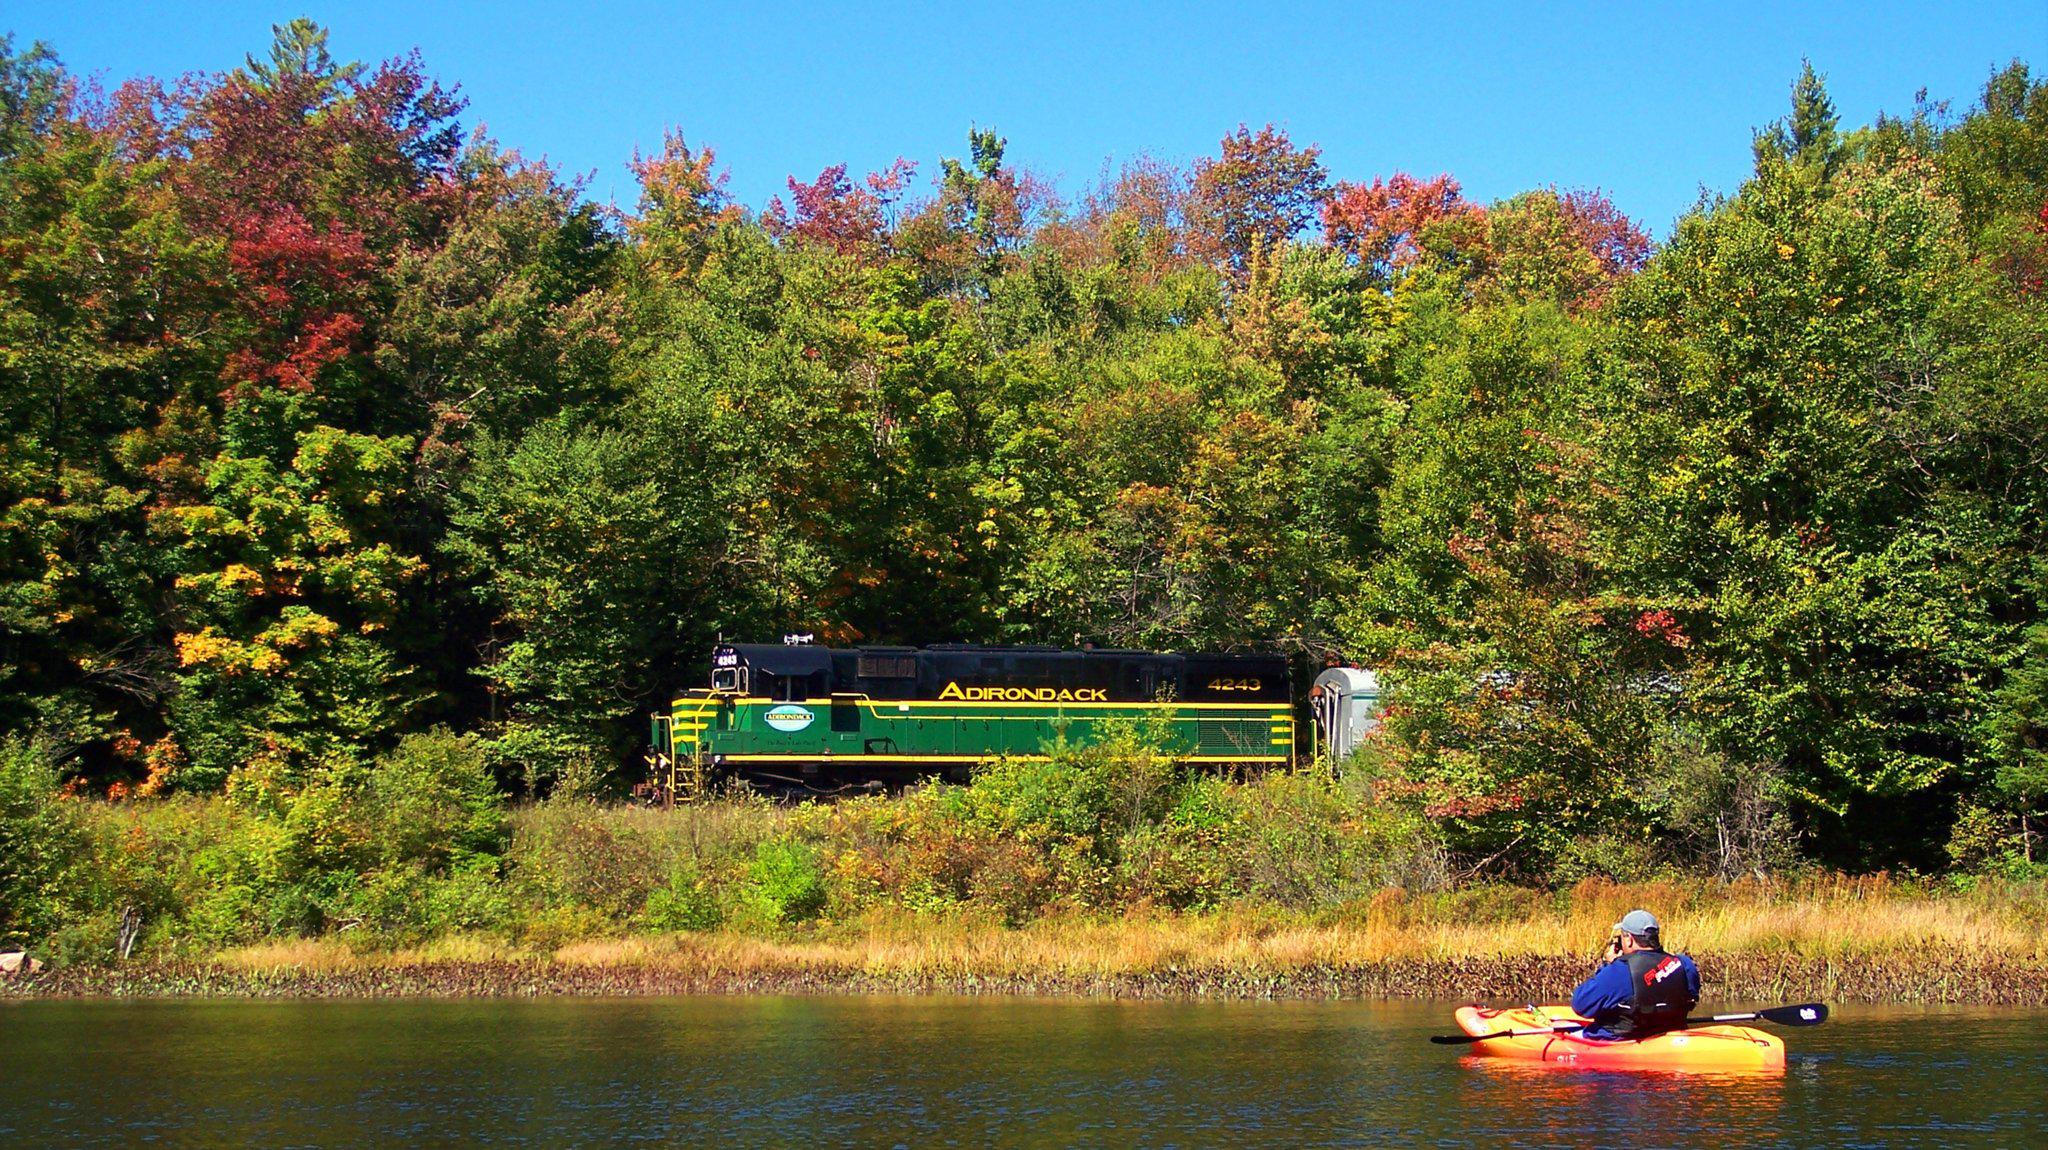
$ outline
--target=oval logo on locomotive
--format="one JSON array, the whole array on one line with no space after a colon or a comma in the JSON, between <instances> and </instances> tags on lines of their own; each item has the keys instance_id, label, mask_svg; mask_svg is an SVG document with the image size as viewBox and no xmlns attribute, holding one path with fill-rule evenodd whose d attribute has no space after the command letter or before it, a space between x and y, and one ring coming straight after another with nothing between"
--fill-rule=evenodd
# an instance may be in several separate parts
<instances>
[{"instance_id":1,"label":"oval logo on locomotive","mask_svg":"<svg viewBox=\"0 0 2048 1150\"><path fill-rule=\"evenodd\" d=\"M795 732L804 730L815 721L815 713L803 707L792 705L779 705L768 710L764 716L766 723L773 729L784 732Z\"/></svg>"}]
</instances>

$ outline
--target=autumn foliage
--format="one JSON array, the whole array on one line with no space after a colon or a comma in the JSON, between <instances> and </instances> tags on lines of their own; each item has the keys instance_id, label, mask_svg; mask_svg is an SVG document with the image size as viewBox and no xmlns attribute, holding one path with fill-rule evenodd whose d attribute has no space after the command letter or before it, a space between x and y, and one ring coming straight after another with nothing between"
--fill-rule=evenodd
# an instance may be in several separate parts
<instances>
[{"instance_id":1,"label":"autumn foliage","mask_svg":"<svg viewBox=\"0 0 2048 1150\"><path fill-rule=\"evenodd\" d=\"M1753 176L1674 222L1662 243L1606 196L1571 182L1482 198L1450 174L1330 173L1322 149L1276 125L1237 125L1191 164L1139 156L1075 190L1030 169L1029 143L976 124L951 155L794 175L767 205L740 202L717 150L678 126L631 159L638 195L616 205L464 124L465 102L412 55L373 65L333 60L322 29L301 19L229 72L100 89L39 48L0 42L0 713L80 793L228 792L251 811L350 801L397 748L477 765L496 786L525 795L631 780L644 712L701 677L712 641L806 631L847 643L968 641L1277 649L1382 668L1395 693L1386 734L1351 780L1427 822L1460 866L1560 876L1618 872L1648 854L1707 859L1727 873L1783 861L1773 841L1852 867L2031 866L2048 788L2048 634L2043 297L2048 97L2024 64L1998 70L1968 114L1841 126L1819 75L1799 76L1786 119L1757 133ZM403 743L443 726L462 747Z\"/></svg>"}]
</instances>

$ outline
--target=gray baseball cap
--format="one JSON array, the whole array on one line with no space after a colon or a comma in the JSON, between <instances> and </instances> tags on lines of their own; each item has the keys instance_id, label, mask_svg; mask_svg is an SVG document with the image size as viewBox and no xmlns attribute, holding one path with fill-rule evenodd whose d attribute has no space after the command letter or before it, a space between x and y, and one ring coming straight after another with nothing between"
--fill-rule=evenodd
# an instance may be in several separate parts
<instances>
[{"instance_id":1,"label":"gray baseball cap","mask_svg":"<svg viewBox=\"0 0 2048 1150\"><path fill-rule=\"evenodd\" d=\"M1640 938L1660 931L1659 921L1649 911L1639 909L1628 912L1612 929L1617 933L1626 933Z\"/></svg>"}]
</instances>

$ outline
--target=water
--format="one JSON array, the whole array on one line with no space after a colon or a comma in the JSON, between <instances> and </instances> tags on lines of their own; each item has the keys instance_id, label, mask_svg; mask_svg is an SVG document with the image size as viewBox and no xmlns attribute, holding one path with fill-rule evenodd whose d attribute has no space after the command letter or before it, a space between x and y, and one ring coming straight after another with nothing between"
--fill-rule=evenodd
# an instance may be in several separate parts
<instances>
[{"instance_id":1,"label":"water","mask_svg":"<svg viewBox=\"0 0 2048 1150\"><path fill-rule=\"evenodd\" d=\"M1184 1003L935 998L699 998L628 1000L304 1002L0 1002L0 1147L897 1145L920 1146L1115 1145L1875 1146L2048 1146L2048 1012L1842 1010L1824 1027L1788 1032L1789 1068L1780 1076L1716 1078L1569 1071L1480 1060L1424 1040L1450 1028L1448 1006L1410 1003Z\"/></svg>"}]
</instances>

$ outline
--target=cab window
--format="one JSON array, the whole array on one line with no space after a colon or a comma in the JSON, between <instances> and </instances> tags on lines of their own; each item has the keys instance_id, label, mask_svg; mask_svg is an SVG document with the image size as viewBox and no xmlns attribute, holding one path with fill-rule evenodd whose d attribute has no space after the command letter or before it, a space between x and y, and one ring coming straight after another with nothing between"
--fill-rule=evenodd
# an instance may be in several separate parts
<instances>
[{"instance_id":1,"label":"cab window","mask_svg":"<svg viewBox=\"0 0 2048 1150\"><path fill-rule=\"evenodd\" d=\"M766 674L760 677L761 692L765 697L777 701L796 701L803 698L803 681L801 677L776 674Z\"/></svg>"}]
</instances>

